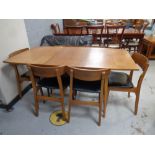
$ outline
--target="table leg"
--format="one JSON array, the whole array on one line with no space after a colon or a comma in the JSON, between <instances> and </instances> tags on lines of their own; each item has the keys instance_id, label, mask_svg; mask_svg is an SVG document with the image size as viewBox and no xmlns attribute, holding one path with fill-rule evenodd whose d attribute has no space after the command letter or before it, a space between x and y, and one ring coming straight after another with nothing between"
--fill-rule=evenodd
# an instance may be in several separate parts
<instances>
[{"instance_id":1,"label":"table leg","mask_svg":"<svg viewBox=\"0 0 155 155\"><path fill-rule=\"evenodd\" d=\"M153 50L153 45L151 44L149 44L147 50L147 54L146 55L149 59L151 56L151 54Z\"/></svg>"}]
</instances>

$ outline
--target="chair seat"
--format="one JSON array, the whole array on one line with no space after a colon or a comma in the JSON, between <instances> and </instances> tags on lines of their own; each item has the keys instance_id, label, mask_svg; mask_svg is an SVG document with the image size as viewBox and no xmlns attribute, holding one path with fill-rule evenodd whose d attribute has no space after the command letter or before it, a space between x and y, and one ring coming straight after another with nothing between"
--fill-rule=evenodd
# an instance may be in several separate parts
<instances>
[{"instance_id":1,"label":"chair seat","mask_svg":"<svg viewBox=\"0 0 155 155\"><path fill-rule=\"evenodd\" d=\"M37 82L38 86L42 87L49 88L59 89L59 85L58 82L57 77L53 77L51 78L45 78L41 79ZM61 77L63 86L63 89L67 88L69 85L69 78L66 74Z\"/></svg>"},{"instance_id":2,"label":"chair seat","mask_svg":"<svg viewBox=\"0 0 155 155\"><path fill-rule=\"evenodd\" d=\"M133 84L129 79L129 78L128 74L127 74L123 72L111 72L109 78L109 86L112 87L116 87L129 88L133 88Z\"/></svg>"},{"instance_id":3,"label":"chair seat","mask_svg":"<svg viewBox=\"0 0 155 155\"><path fill-rule=\"evenodd\" d=\"M137 39L127 39L126 41L128 46L138 46L140 42L139 41L141 40Z\"/></svg>"},{"instance_id":4,"label":"chair seat","mask_svg":"<svg viewBox=\"0 0 155 155\"><path fill-rule=\"evenodd\" d=\"M132 41L128 43L128 46L138 46L139 44L139 42L137 41Z\"/></svg>"},{"instance_id":5,"label":"chair seat","mask_svg":"<svg viewBox=\"0 0 155 155\"><path fill-rule=\"evenodd\" d=\"M74 79L73 84L73 88L74 90L79 91L86 92L97 93L101 91L100 89L101 85L101 81L84 81L76 79Z\"/></svg>"},{"instance_id":6,"label":"chair seat","mask_svg":"<svg viewBox=\"0 0 155 155\"><path fill-rule=\"evenodd\" d=\"M120 47L119 44L109 44L109 46L107 47L112 48L119 48Z\"/></svg>"},{"instance_id":7,"label":"chair seat","mask_svg":"<svg viewBox=\"0 0 155 155\"><path fill-rule=\"evenodd\" d=\"M108 44L108 47L111 48L120 48L120 47L119 43L112 42L114 41L111 39L105 39L104 42L104 44ZM123 44L122 42L121 44Z\"/></svg>"},{"instance_id":8,"label":"chair seat","mask_svg":"<svg viewBox=\"0 0 155 155\"><path fill-rule=\"evenodd\" d=\"M107 39L104 39L104 43L106 44L113 41L112 40L111 38Z\"/></svg>"}]
</instances>

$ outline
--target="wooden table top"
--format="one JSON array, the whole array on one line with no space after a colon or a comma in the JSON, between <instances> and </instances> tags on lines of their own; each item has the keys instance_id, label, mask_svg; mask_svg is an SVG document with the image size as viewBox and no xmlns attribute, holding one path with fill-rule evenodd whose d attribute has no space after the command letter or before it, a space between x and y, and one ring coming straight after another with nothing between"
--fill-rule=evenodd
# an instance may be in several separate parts
<instances>
[{"instance_id":1,"label":"wooden table top","mask_svg":"<svg viewBox=\"0 0 155 155\"><path fill-rule=\"evenodd\" d=\"M51 65L61 65L78 67L91 68L106 68L114 70L138 70L139 68L135 63L128 52L122 49L99 48L93 47L71 47L55 46L53 47L43 47L33 48L28 51L26 51L11 58L9 58L4 61L5 63L24 64L30 64Z\"/></svg>"},{"instance_id":2,"label":"wooden table top","mask_svg":"<svg viewBox=\"0 0 155 155\"><path fill-rule=\"evenodd\" d=\"M144 40L151 42L153 44L155 44L155 36L144 36Z\"/></svg>"}]
</instances>

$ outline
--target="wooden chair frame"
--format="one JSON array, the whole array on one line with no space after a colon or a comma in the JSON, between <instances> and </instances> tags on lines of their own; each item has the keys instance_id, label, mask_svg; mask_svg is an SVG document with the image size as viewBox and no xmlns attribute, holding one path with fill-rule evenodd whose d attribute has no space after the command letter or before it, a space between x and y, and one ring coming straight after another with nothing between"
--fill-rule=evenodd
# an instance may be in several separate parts
<instances>
[{"instance_id":1,"label":"wooden chair frame","mask_svg":"<svg viewBox=\"0 0 155 155\"><path fill-rule=\"evenodd\" d=\"M111 37L113 41L114 39L115 44L117 44L120 46L117 48L122 48L122 43L125 27L125 25L107 25L106 28L107 36L105 41L108 41L106 42L105 43L105 47L109 47L110 43L111 42L107 40L111 40ZM114 33L112 32L111 34L111 30L114 31L116 32ZM122 30L121 31L121 32L118 31Z\"/></svg>"},{"instance_id":2,"label":"wooden chair frame","mask_svg":"<svg viewBox=\"0 0 155 155\"><path fill-rule=\"evenodd\" d=\"M63 118L66 119L65 114L64 98L64 94L62 82L61 76L65 73L65 67L63 66L51 66L31 65L27 67L29 68L31 75L30 73L31 77L32 85L34 94L35 106L35 113L37 117L39 114L39 105L38 101L41 100L46 101L44 100L59 102L61 103ZM59 88L59 97L49 96L45 96L42 91L42 87L40 87L37 85L37 81L38 77L41 78L48 78L57 77ZM38 93L39 89L40 91L40 96Z\"/></svg>"},{"instance_id":3,"label":"wooden chair frame","mask_svg":"<svg viewBox=\"0 0 155 155\"><path fill-rule=\"evenodd\" d=\"M144 55L137 53L133 53L132 57L135 62L136 63L140 66L143 71L139 78L137 85L137 86L132 87L134 88L129 88L113 87L109 87L109 91L117 91L128 92L128 97L130 97L130 93L132 92L135 93L136 97L135 104L135 112L134 110L135 115L137 114L138 110L138 106L140 94L141 85L147 70L149 66L148 60L147 57L144 56ZM132 82L133 72L133 71L130 71L129 78Z\"/></svg>"},{"instance_id":4,"label":"wooden chair frame","mask_svg":"<svg viewBox=\"0 0 155 155\"><path fill-rule=\"evenodd\" d=\"M67 35L73 35L71 34L78 35L82 35L83 33L83 26L65 26L66 31Z\"/></svg>"},{"instance_id":5,"label":"wooden chair frame","mask_svg":"<svg viewBox=\"0 0 155 155\"><path fill-rule=\"evenodd\" d=\"M28 71L27 74L29 76L23 76L19 73L18 66L17 64L11 64L13 67L15 71L16 78L17 84L18 93L20 98L22 97L22 86L23 82L28 81L30 81L30 77ZM29 48L23 48L25 49L21 49L11 53L10 55L9 53L9 58L12 58L10 57L16 56L16 55L26 51L27 50L29 50Z\"/></svg>"},{"instance_id":6,"label":"wooden chair frame","mask_svg":"<svg viewBox=\"0 0 155 155\"><path fill-rule=\"evenodd\" d=\"M97 43L97 37L95 35L96 33L99 37L99 45L101 45L102 41L102 37L104 26L105 25L92 25L94 26L90 25L89 26L85 26L86 30L88 35L93 35L93 42L94 44ZM100 36L98 32L98 31L100 31Z\"/></svg>"},{"instance_id":7,"label":"wooden chair frame","mask_svg":"<svg viewBox=\"0 0 155 155\"><path fill-rule=\"evenodd\" d=\"M103 100L104 102L104 109L103 114L104 118L106 114L106 109L108 94L108 76L110 72L110 70L105 69L99 70L81 69L79 68L69 67L70 77L70 89L69 102L68 119L68 123L70 120L71 106L76 104L77 105L86 105L97 106L99 109L98 124L100 127L101 123L101 118L102 108ZM76 99L76 93L73 89L73 79L75 78L79 80L86 81L92 81L101 80L101 92L99 94L99 100L98 102L88 101L81 101Z\"/></svg>"}]
</instances>

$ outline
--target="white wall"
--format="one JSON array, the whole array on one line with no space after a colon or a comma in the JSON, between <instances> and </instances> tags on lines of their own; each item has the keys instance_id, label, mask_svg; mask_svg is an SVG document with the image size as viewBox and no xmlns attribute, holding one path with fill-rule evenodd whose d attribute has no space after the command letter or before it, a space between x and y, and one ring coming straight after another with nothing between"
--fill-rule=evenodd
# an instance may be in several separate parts
<instances>
[{"instance_id":1,"label":"white wall","mask_svg":"<svg viewBox=\"0 0 155 155\"><path fill-rule=\"evenodd\" d=\"M52 35L51 24L53 24L58 23L60 27L61 31L63 27L63 20L61 19L25 19L24 22L25 20L25 25L27 33L30 46L30 48L36 47L40 46L41 40L45 35Z\"/></svg>"},{"instance_id":2,"label":"white wall","mask_svg":"<svg viewBox=\"0 0 155 155\"><path fill-rule=\"evenodd\" d=\"M3 63L3 60L5 60L9 54L10 53L14 51L22 48L29 47L29 45L26 31L25 26L24 20L20 19L15 20L5 19L1 19L0 22L0 99L3 99L3 101L6 105L7 104L18 94L16 85L15 74L13 69L10 65L6 64Z\"/></svg>"}]
</instances>

